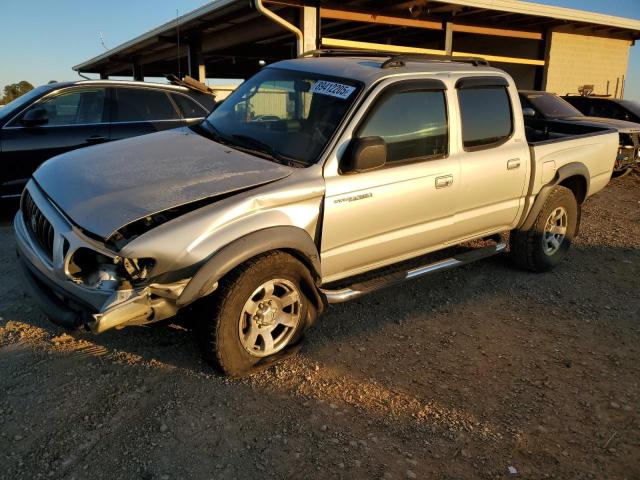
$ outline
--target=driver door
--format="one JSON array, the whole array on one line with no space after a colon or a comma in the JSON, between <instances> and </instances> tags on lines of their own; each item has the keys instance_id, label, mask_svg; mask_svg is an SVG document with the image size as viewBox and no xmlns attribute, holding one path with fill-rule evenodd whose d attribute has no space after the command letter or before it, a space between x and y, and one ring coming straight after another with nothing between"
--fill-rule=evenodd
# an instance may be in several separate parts
<instances>
[{"instance_id":1,"label":"driver door","mask_svg":"<svg viewBox=\"0 0 640 480\"><path fill-rule=\"evenodd\" d=\"M7 170L16 194L19 194L31 175L41 163L52 157L71 150L107 141L109 136L109 127L105 116L107 112L105 88L98 86L94 87L68 88L52 96L48 96L33 105L4 128L2 132L3 163L2 168ZM47 122L37 126L26 126L21 121L25 114L31 109L45 109Z\"/></svg>"},{"instance_id":2,"label":"driver door","mask_svg":"<svg viewBox=\"0 0 640 480\"><path fill-rule=\"evenodd\" d=\"M329 162L325 168L326 195L324 205L321 252L323 282L330 282L413 257L434 249L447 240L447 227L451 225L456 208L456 191L458 187L459 163L457 155L449 155L449 131L447 109L447 95L440 81L405 81L382 90L371 103L368 111L353 130L352 137L380 136L387 144L387 164L380 168L359 173L341 172L338 164Z\"/></svg>"}]
</instances>

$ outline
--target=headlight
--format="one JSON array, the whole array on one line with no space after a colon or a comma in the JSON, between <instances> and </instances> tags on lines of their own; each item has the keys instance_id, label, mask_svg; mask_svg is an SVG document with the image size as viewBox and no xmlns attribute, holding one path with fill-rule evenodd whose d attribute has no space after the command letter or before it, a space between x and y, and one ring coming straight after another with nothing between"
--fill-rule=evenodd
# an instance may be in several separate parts
<instances>
[{"instance_id":1,"label":"headlight","mask_svg":"<svg viewBox=\"0 0 640 480\"><path fill-rule=\"evenodd\" d=\"M148 278L155 264L154 260L150 258L125 258L117 256L111 257L104 255L87 248L80 248L74 252L69 260L66 271L70 279L78 284L103 290L131 289Z\"/></svg>"}]
</instances>

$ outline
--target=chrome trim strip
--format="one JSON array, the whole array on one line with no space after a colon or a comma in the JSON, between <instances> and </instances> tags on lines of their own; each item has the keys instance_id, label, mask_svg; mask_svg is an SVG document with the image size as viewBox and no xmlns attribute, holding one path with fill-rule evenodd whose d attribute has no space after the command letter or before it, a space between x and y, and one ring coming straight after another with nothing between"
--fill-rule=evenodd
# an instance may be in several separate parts
<instances>
[{"instance_id":1,"label":"chrome trim strip","mask_svg":"<svg viewBox=\"0 0 640 480\"><path fill-rule=\"evenodd\" d=\"M128 121L114 122L100 122L96 123L74 124L52 125L43 125L36 127L15 126L5 127L2 128L3 130L43 128L72 127L96 126L107 125L134 124L149 123L172 122L179 122L186 121L201 120L206 117L196 117L194 118L181 118L161 120Z\"/></svg>"},{"instance_id":2,"label":"chrome trim strip","mask_svg":"<svg viewBox=\"0 0 640 480\"><path fill-rule=\"evenodd\" d=\"M412 279L417 278L437 272L454 268L501 253L506 249L506 242L501 239L496 245L475 250L429 264L411 269L406 271L401 279L395 277L391 280L386 282L372 280L371 287L366 287L367 282L359 286L364 288L349 287L337 290L332 290L320 289L327 299L329 304L341 303L358 298L364 295L392 285L400 284Z\"/></svg>"},{"instance_id":3,"label":"chrome trim strip","mask_svg":"<svg viewBox=\"0 0 640 480\"><path fill-rule=\"evenodd\" d=\"M79 80L74 84L79 85L101 85L109 87L116 87L119 85L129 86L146 87L160 89L169 89L181 92L189 91L189 88L180 85L176 85L168 83L150 82L141 81L121 80L97 79L90 80Z\"/></svg>"}]
</instances>

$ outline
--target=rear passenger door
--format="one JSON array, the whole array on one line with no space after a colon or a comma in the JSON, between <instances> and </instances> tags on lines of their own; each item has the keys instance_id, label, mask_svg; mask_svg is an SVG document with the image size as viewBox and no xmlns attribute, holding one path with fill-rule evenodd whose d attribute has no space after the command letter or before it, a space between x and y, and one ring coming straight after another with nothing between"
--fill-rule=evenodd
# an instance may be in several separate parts
<instances>
[{"instance_id":1,"label":"rear passenger door","mask_svg":"<svg viewBox=\"0 0 640 480\"><path fill-rule=\"evenodd\" d=\"M457 212L455 218L456 241L486 233L510 229L522 208L530 162L530 155L523 131L515 131L523 123L514 121L515 115L522 116L517 97L511 97L507 81L502 77L469 77L458 80L456 87L461 127L460 176Z\"/></svg>"},{"instance_id":2,"label":"rear passenger door","mask_svg":"<svg viewBox=\"0 0 640 480\"><path fill-rule=\"evenodd\" d=\"M112 141L146 134L178 127L184 125L181 116L169 96L164 90L141 87L129 87L124 86L112 88L112 97L111 130L110 137Z\"/></svg>"}]
</instances>

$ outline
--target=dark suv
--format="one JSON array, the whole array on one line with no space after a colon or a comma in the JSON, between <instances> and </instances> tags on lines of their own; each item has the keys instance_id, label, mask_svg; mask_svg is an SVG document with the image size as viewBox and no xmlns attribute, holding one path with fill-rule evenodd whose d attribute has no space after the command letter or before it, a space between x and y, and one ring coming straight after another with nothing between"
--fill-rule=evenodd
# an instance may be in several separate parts
<instances>
[{"instance_id":1,"label":"dark suv","mask_svg":"<svg viewBox=\"0 0 640 480\"><path fill-rule=\"evenodd\" d=\"M198 122L211 111L215 103L214 97L209 94L181 86L136 82L101 80L80 81L55 83L38 87L0 109L0 199L19 198L24 186L37 167L47 159L70 150L101 143L178 127Z\"/></svg>"},{"instance_id":2,"label":"dark suv","mask_svg":"<svg viewBox=\"0 0 640 480\"><path fill-rule=\"evenodd\" d=\"M585 115L596 117L603 117L640 123L640 102L628 100L608 98L584 96L576 96L564 96L562 98L571 104Z\"/></svg>"}]
</instances>

